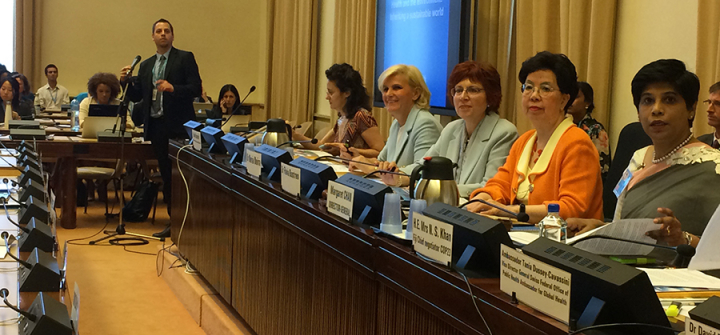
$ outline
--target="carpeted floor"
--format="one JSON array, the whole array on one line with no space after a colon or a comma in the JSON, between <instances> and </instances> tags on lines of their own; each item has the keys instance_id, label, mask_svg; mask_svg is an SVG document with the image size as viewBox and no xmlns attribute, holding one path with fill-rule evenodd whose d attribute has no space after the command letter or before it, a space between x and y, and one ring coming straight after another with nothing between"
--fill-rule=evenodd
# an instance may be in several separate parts
<instances>
[{"instance_id":1,"label":"carpeted floor","mask_svg":"<svg viewBox=\"0 0 720 335\"><path fill-rule=\"evenodd\" d=\"M80 292L80 311L79 330L81 334L100 334L105 335L124 334L205 334L180 303L162 278L158 277L156 268L161 265L156 263L158 247L163 242L153 241L146 245L126 247L127 251L121 246L112 246L106 241L97 245L88 245L88 241L105 235L101 233L92 238L74 241L68 248L68 278L69 291L66 295L66 304L70 303L68 297L72 297L76 282ZM106 223L103 201L90 202L87 214L83 214L83 208L77 208L77 228L71 230L58 227L57 232L61 250L66 240L89 237L101 230ZM141 223L127 223L126 228L129 232L149 235L162 229L169 220L165 205L160 202L157 212L156 223L153 227L149 221ZM105 229L114 230L119 220L115 218L110 220ZM170 264L165 263L164 267L168 268ZM129 201L129 191L126 197ZM117 205L114 212L118 212ZM167 245L171 243L168 238Z\"/></svg>"}]
</instances>

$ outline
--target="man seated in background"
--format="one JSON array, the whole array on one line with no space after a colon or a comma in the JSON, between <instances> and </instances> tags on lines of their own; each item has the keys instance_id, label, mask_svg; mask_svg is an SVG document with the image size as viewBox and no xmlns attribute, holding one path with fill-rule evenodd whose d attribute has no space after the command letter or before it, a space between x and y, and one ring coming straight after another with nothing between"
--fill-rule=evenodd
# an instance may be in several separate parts
<instances>
[{"instance_id":1,"label":"man seated in background","mask_svg":"<svg viewBox=\"0 0 720 335\"><path fill-rule=\"evenodd\" d=\"M720 144L717 139L720 138L720 82L717 82L710 87L709 92L709 96L707 100L703 101L707 107L708 124L715 129L713 133L705 134L698 137L698 140L712 146L712 147L716 149L720 148Z\"/></svg>"},{"instance_id":2,"label":"man seated in background","mask_svg":"<svg viewBox=\"0 0 720 335\"><path fill-rule=\"evenodd\" d=\"M41 109L60 110L62 105L70 103L68 90L64 87L57 84L58 73L58 69L54 64L50 64L45 67L45 72L48 82L49 83L39 88L35 96L35 105L40 107Z\"/></svg>"}]
</instances>

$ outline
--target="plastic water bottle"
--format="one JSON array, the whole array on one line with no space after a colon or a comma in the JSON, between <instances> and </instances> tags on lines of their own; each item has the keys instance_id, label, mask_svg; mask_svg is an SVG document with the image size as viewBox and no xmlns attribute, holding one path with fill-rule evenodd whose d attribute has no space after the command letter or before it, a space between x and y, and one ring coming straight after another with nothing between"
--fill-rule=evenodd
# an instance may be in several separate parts
<instances>
[{"instance_id":1,"label":"plastic water bottle","mask_svg":"<svg viewBox=\"0 0 720 335\"><path fill-rule=\"evenodd\" d=\"M77 99L73 99L71 103L71 109L72 127L72 131L76 132L79 131L80 124L79 119L79 103Z\"/></svg>"},{"instance_id":2,"label":"plastic water bottle","mask_svg":"<svg viewBox=\"0 0 720 335\"><path fill-rule=\"evenodd\" d=\"M560 204L552 203L548 205L548 215L542 219L539 224L539 236L551 239L562 243L566 243L567 237L567 224L563 218L559 216Z\"/></svg>"}]
</instances>

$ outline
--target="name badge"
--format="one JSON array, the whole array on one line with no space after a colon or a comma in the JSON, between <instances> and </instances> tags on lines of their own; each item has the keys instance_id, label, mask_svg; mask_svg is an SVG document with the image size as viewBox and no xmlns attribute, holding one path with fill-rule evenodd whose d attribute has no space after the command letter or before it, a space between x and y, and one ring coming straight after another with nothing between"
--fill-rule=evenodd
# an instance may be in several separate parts
<instances>
[{"instance_id":1,"label":"name badge","mask_svg":"<svg viewBox=\"0 0 720 335\"><path fill-rule=\"evenodd\" d=\"M152 96L152 101L155 101L157 99L158 91L157 89L153 89Z\"/></svg>"},{"instance_id":2,"label":"name badge","mask_svg":"<svg viewBox=\"0 0 720 335\"><path fill-rule=\"evenodd\" d=\"M251 175L259 178L261 174L262 168L262 154L257 152L253 150L247 150L246 153L246 158L244 164L246 168L248 173Z\"/></svg>"},{"instance_id":3,"label":"name badge","mask_svg":"<svg viewBox=\"0 0 720 335\"><path fill-rule=\"evenodd\" d=\"M633 174L630 170L629 168L624 171L624 172L622 177L616 186L613 190L613 194L614 193L618 199L627 186L632 178Z\"/></svg>"},{"instance_id":4,"label":"name badge","mask_svg":"<svg viewBox=\"0 0 720 335\"><path fill-rule=\"evenodd\" d=\"M301 195L301 184L300 177L301 171L299 168L289 165L285 163L281 163L281 171L282 169L281 178L281 183L283 190L293 195Z\"/></svg>"}]
</instances>

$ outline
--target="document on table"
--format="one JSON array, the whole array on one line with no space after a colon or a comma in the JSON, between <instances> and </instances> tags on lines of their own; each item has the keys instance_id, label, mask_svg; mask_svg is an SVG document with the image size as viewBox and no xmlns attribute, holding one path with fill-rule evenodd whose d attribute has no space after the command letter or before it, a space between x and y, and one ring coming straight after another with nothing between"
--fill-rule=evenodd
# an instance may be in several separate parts
<instances>
[{"instance_id":1,"label":"document on table","mask_svg":"<svg viewBox=\"0 0 720 335\"><path fill-rule=\"evenodd\" d=\"M655 247L600 238L584 239L590 236L606 236L647 243L656 244L657 241L645 235L647 231L658 229L659 225L653 223L653 219L626 219L613 222L594 230L589 233L568 240L568 244L572 244L576 241L581 240L574 244L576 248L600 255L646 256L655 249Z\"/></svg>"},{"instance_id":2,"label":"document on table","mask_svg":"<svg viewBox=\"0 0 720 335\"><path fill-rule=\"evenodd\" d=\"M717 242L720 237L720 206L719 206L709 221L697 246L695 255L691 260L688 267L689 269L702 270L720 269L720 244Z\"/></svg>"},{"instance_id":3,"label":"document on table","mask_svg":"<svg viewBox=\"0 0 720 335\"><path fill-rule=\"evenodd\" d=\"M720 290L720 279L703 273L697 270L683 269L662 269L640 268L639 269L647 273L650 280L653 286L680 287L697 288L715 290Z\"/></svg>"}]
</instances>

